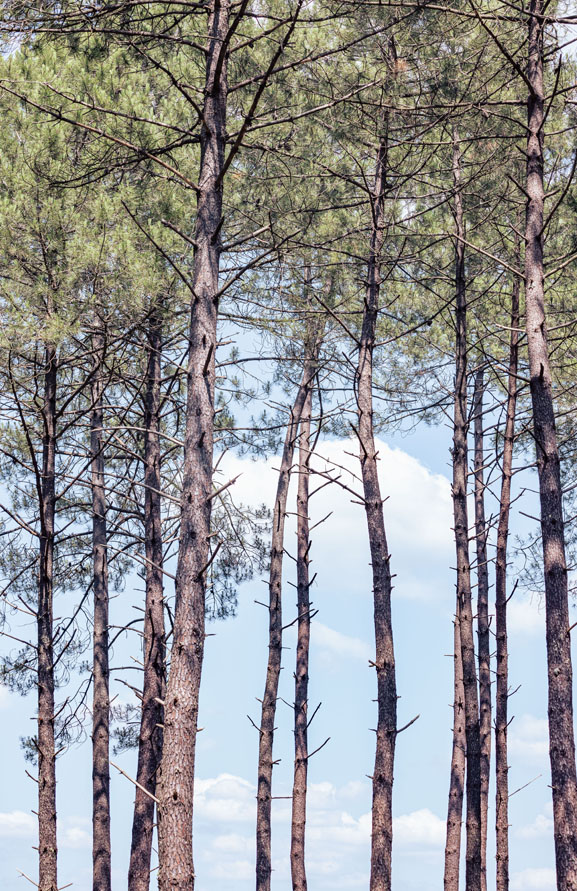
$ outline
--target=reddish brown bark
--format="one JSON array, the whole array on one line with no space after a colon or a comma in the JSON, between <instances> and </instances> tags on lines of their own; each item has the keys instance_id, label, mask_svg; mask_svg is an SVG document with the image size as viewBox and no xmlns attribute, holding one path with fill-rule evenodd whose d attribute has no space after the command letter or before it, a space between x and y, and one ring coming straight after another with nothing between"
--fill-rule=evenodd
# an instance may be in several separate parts
<instances>
[{"instance_id":1,"label":"reddish brown bark","mask_svg":"<svg viewBox=\"0 0 577 891\"><path fill-rule=\"evenodd\" d=\"M305 845L308 757L308 695L310 630L311 614L309 565L310 561L309 512L310 449L312 401L313 391L311 385L307 390L303 407L300 427L297 506L297 598L298 620L295 683L294 719L295 753L292 802L291 848L291 874L293 891L306 891L307 887L305 856ZM312 380L314 375L313 362L309 361L305 366L304 378Z\"/></svg>"},{"instance_id":2,"label":"reddish brown bark","mask_svg":"<svg viewBox=\"0 0 577 891\"><path fill-rule=\"evenodd\" d=\"M507 594L507 551L511 498L511 486L517 391L518 350L519 330L519 278L514 277L511 310L511 328L506 417L503 452L499 518L497 534L496 557L496 698L495 739L496 793L496 891L508 891L509 885L508 746L507 742L508 726L508 685Z\"/></svg>"},{"instance_id":3,"label":"reddish brown bark","mask_svg":"<svg viewBox=\"0 0 577 891\"><path fill-rule=\"evenodd\" d=\"M392 858L392 801L394 760L397 726L397 699L391 609L392 580L377 462L378 457L375 443L373 421L373 358L381 282L381 255L383 243L388 145L386 135L379 145L371 204L373 222L368 265L368 281L365 299L356 380L358 415L358 434L366 519L371 556L376 654L374 663L377 676L377 703L378 711L375 760L372 781L372 821L370 891L390 891Z\"/></svg>"},{"instance_id":4,"label":"reddish brown bark","mask_svg":"<svg viewBox=\"0 0 577 891\"><path fill-rule=\"evenodd\" d=\"M467 495L468 463L467 360L467 302L465 273L464 224L461 190L461 153L458 135L455 131L453 139L454 212L456 229L455 250L456 319L456 364L454 410L453 457L453 500L457 569L457 615L459 619L463 673L467 762L466 781L466 870L465 885L466 891L479 891L481 884L481 754L478 693L473 626Z\"/></svg>"},{"instance_id":5,"label":"reddish brown bark","mask_svg":"<svg viewBox=\"0 0 577 891\"><path fill-rule=\"evenodd\" d=\"M143 648L144 669L142 695L142 705L138 751L137 782L152 794L148 794L136 787L128 884L129 891L149 891L155 803L151 795L155 795L158 769L162 752L163 703L165 692L165 643L163 589L163 562L160 429L162 328L161 320L153 313L148 328L148 353L144 415L144 471L145 493L144 519L145 555L145 604Z\"/></svg>"},{"instance_id":6,"label":"reddish brown bark","mask_svg":"<svg viewBox=\"0 0 577 891\"><path fill-rule=\"evenodd\" d=\"M549 746L552 782L554 834L558 891L577 891L577 779L573 720L572 669L562 491L545 312L543 252L544 196L544 159L543 155L545 110L543 74L543 34L545 21L543 0L531 0L529 10L527 79L529 83L526 193L525 266L526 323L534 430L539 481L545 589L548 686Z\"/></svg>"},{"instance_id":7,"label":"reddish brown bark","mask_svg":"<svg viewBox=\"0 0 577 891\"><path fill-rule=\"evenodd\" d=\"M476 554L477 562L477 615L480 719L481 773L481 891L487 891L487 866L486 862L491 745L491 670L489 616L489 581L487 551L487 532L485 512L484 455L484 428L483 421L484 399L484 367L480 366L475 376L473 408L474 419L475 521Z\"/></svg>"},{"instance_id":8,"label":"reddish brown bark","mask_svg":"<svg viewBox=\"0 0 577 891\"><path fill-rule=\"evenodd\" d=\"M190 322L180 541L176 577L176 599L173 638L165 703L163 752L158 790L159 891L191 891L194 887L192 836L194 773L200 684L205 640L205 573L209 560L210 522L213 469L213 444L215 361L221 224L222 220L222 177L226 139L227 67L225 47L230 11L229 0L213 3L209 13L200 169L195 232L195 250L192 280L193 297Z\"/></svg>"},{"instance_id":9,"label":"reddish brown bark","mask_svg":"<svg viewBox=\"0 0 577 891\"><path fill-rule=\"evenodd\" d=\"M463 672L460 633L460 617L457 613L454 624L454 684L453 717L452 752L450 772L450 783L447 818L444 876L444 891L458 891L459 883L463 805L465 785L466 765L466 751Z\"/></svg>"},{"instance_id":10,"label":"reddish brown bark","mask_svg":"<svg viewBox=\"0 0 577 891\"><path fill-rule=\"evenodd\" d=\"M271 818L273 755L275 719L282 654L282 572L284 548L284 530L288 492L299 425L303 409L314 378L314 370L308 362L304 368L302 378L291 413L286 433L280 466L274 507L269 582L269 651L265 687L262 704L259 740L257 800L256 849L256 891L270 891L271 873Z\"/></svg>"},{"instance_id":11,"label":"reddish brown bark","mask_svg":"<svg viewBox=\"0 0 577 891\"><path fill-rule=\"evenodd\" d=\"M53 591L55 512L57 360L56 352L51 346L45 350L44 401L42 414L43 430L43 444L40 513L40 545L39 590L37 619L38 639L38 715L37 724L38 780L39 874L39 891L57 891L57 835L55 745L55 694L53 628Z\"/></svg>"},{"instance_id":12,"label":"reddish brown bark","mask_svg":"<svg viewBox=\"0 0 577 891\"><path fill-rule=\"evenodd\" d=\"M103 431L103 383L102 366L105 345L103 335L99 332L93 336L94 368L91 389L91 462L93 588L94 596L93 641L92 777L93 789L93 891L111 891L110 788L109 745L110 730L108 614L109 610L106 503Z\"/></svg>"}]
</instances>

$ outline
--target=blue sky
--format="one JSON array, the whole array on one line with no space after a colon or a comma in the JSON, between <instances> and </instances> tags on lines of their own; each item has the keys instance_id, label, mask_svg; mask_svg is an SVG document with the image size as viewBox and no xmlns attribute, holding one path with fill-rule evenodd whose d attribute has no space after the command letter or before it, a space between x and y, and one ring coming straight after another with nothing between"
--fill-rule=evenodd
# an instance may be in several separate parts
<instances>
[{"instance_id":1,"label":"blue sky","mask_svg":"<svg viewBox=\"0 0 577 891\"><path fill-rule=\"evenodd\" d=\"M450 432L443 426L423 427L411 436L380 442L380 467L395 584L394 619L401 725L419 714L419 720L398 738L395 778L394 891L437 891L442 885L444 831L451 739L451 666L454 565L448 459ZM370 571L364 514L336 485L324 489L310 504L313 523L333 510L332 516L315 531L312 552L317 579L311 595L318 613L313 623L310 701L323 704L311 727L311 749L330 737L329 743L311 760L307 852L310 887L316 891L368 888L371 774L374 753L375 679L368 663L373 651ZM246 715L258 720L266 664L267 612L253 601L266 597L266 585L258 577L240 588L238 617L212 625L207 643L198 747L195 859L198 891L243 891L253 887L257 736ZM538 597L518 590L510 604L512 687L522 684L511 700L510 789L531 784L511 798L511 891L552 891L554 884L546 716L544 618ZM0 878L4 891L20 891L29 884L16 870L35 878L35 784L27 777L18 737L31 731L35 702L0 691L0 718L3 742L0 770ZM69 751L59 761L60 883L84 891L91 887L90 813L90 745L84 744ZM292 765L292 710L279 700L275 754L282 761L275 770L273 856L275 889L289 889L290 789ZM223 465L223 480L243 472L234 489L239 503L272 503L278 458L256 461L228 456ZM125 889L134 787L113 769L114 889ZM336 461L358 471L353 442L322 443L318 461ZM295 629L287 631L280 697L292 702ZM129 584L112 605L118 619L142 595ZM529 494L513 508L515 531L528 528L518 512L536 513ZM285 584L285 623L296 617L294 589ZM135 753L114 757L130 775L135 774ZM294 581L294 563L286 559L286 581ZM292 549L295 527L288 523L287 548ZM115 683L111 689L126 700L126 689ZM492 850L489 859L490 888L494 888Z\"/></svg>"}]
</instances>

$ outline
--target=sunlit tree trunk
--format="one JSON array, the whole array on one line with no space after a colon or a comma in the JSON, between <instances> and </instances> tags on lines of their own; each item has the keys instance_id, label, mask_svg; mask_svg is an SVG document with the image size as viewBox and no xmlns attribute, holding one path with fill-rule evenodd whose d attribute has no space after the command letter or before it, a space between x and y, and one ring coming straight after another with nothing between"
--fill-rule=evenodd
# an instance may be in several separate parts
<instances>
[{"instance_id":1,"label":"sunlit tree trunk","mask_svg":"<svg viewBox=\"0 0 577 891\"><path fill-rule=\"evenodd\" d=\"M40 545L39 590L37 620L38 636L38 732L37 741L38 765L39 891L58 891L57 872L56 756L55 749L55 693L53 627L55 504L57 358L55 348L48 346L45 351L44 400L42 415L43 431L43 442L40 509Z\"/></svg>"},{"instance_id":2,"label":"sunlit tree trunk","mask_svg":"<svg viewBox=\"0 0 577 891\"><path fill-rule=\"evenodd\" d=\"M144 519L145 555L145 606L143 640L144 670L143 674L142 705L138 752L137 783L152 794L148 795L140 788L136 786L128 885L129 891L149 891L155 803L152 797L156 791L158 769L162 752L163 703L165 692L165 644L163 586L163 561L160 428L162 357L162 322L154 312L148 326L148 352L144 414L144 471L145 493Z\"/></svg>"},{"instance_id":3,"label":"sunlit tree trunk","mask_svg":"<svg viewBox=\"0 0 577 891\"><path fill-rule=\"evenodd\" d=\"M358 411L358 434L365 509L371 557L376 655L374 663L377 676L377 705L378 711L375 762L372 779L372 821L370 891L391 891L392 845L392 800L394 759L397 729L397 698L391 610L392 581L377 460L373 421L373 361L381 282L381 258L383 243L388 145L387 140L388 118L383 127L385 135L380 143L377 155L375 176L371 198L373 222L368 267L368 282L366 291L356 376L356 388Z\"/></svg>"},{"instance_id":4,"label":"sunlit tree trunk","mask_svg":"<svg viewBox=\"0 0 577 891\"><path fill-rule=\"evenodd\" d=\"M219 278L220 232L222 221L222 177L226 139L227 69L225 42L229 24L230 0L215 0L209 10L199 184L198 188L191 312L190 320L180 539L176 576L176 599L173 637L165 703L163 751L158 789L159 891L192 891L195 882L192 847L193 796L199 697L205 639L205 574L209 560L210 527L213 468L215 361Z\"/></svg>"},{"instance_id":5,"label":"sunlit tree trunk","mask_svg":"<svg viewBox=\"0 0 577 891\"><path fill-rule=\"evenodd\" d=\"M459 887L462 821L466 768L466 747L464 701L463 672L460 633L460 615L456 613L454 625L454 687L452 749L445 852L444 879L444 891L458 891Z\"/></svg>"},{"instance_id":6,"label":"sunlit tree trunk","mask_svg":"<svg viewBox=\"0 0 577 891\"><path fill-rule=\"evenodd\" d=\"M284 532L288 492L299 425L308 394L312 386L315 372L310 363L306 363L287 427L281 460L274 507L269 580L269 651L265 687L262 704L259 740L256 841L256 891L270 891L271 877L271 820L273 753L276 708L282 655L282 574L284 547Z\"/></svg>"},{"instance_id":7,"label":"sunlit tree trunk","mask_svg":"<svg viewBox=\"0 0 577 891\"><path fill-rule=\"evenodd\" d=\"M475 521L476 554L477 562L477 611L480 722L481 768L481 890L487 891L487 866L486 859L491 746L491 672L489 614L489 580L487 550L487 530L485 512L484 455L484 368L481 364L475 375L473 410L474 417Z\"/></svg>"},{"instance_id":8,"label":"sunlit tree trunk","mask_svg":"<svg viewBox=\"0 0 577 891\"><path fill-rule=\"evenodd\" d=\"M457 569L457 615L459 619L463 675L466 739L466 870L465 885L466 891L479 891L481 884L481 755L478 694L473 626L467 495L468 465L467 356L467 302L465 273L464 224L461 190L461 152L458 134L455 130L453 137L453 159L455 236L456 333L453 456L453 500Z\"/></svg>"},{"instance_id":9,"label":"sunlit tree trunk","mask_svg":"<svg viewBox=\"0 0 577 891\"><path fill-rule=\"evenodd\" d=\"M299 446L297 509L297 603L298 615L294 715L295 752L292 805L291 846L291 874L293 891L306 891L307 887L305 856L305 840L307 799L308 749L308 699L310 631L311 617L309 557L311 543L309 535L309 493L312 401L313 391L312 385L307 389L301 417ZM304 378L313 382L315 358L309 357L305 365Z\"/></svg>"},{"instance_id":10,"label":"sunlit tree trunk","mask_svg":"<svg viewBox=\"0 0 577 891\"><path fill-rule=\"evenodd\" d=\"M499 518L497 533L495 599L496 619L496 707L495 730L496 799L496 891L508 891L509 884L508 747L507 741L508 729L508 686L507 589L507 549L510 515L512 467L513 460L517 386L519 323L519 300L520 280L514 277L511 310L511 327L506 417L503 452Z\"/></svg>"},{"instance_id":11,"label":"sunlit tree trunk","mask_svg":"<svg viewBox=\"0 0 577 891\"><path fill-rule=\"evenodd\" d=\"M544 208L544 145L545 98L543 75L544 0L531 0L529 7L529 49L527 75L530 86L528 100L525 254L526 327L528 346L530 379L540 496L545 590L548 687L549 743L552 785L554 834L558 891L577 891L577 781L573 718L572 669L562 491L547 336L544 291L543 242Z\"/></svg>"},{"instance_id":12,"label":"sunlit tree trunk","mask_svg":"<svg viewBox=\"0 0 577 891\"><path fill-rule=\"evenodd\" d=\"M94 368L91 389L91 467L92 523L93 588L94 600L93 633L92 781L93 785L93 891L111 891L110 784L109 750L110 730L109 671L109 607L106 504L103 425L103 364L105 346L103 334L98 331L93 337Z\"/></svg>"}]
</instances>

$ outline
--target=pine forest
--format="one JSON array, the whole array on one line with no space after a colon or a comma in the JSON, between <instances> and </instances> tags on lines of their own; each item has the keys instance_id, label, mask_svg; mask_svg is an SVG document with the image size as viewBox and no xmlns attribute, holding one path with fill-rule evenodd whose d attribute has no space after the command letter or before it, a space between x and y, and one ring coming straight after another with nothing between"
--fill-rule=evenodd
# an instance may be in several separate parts
<instances>
[{"instance_id":1,"label":"pine forest","mask_svg":"<svg viewBox=\"0 0 577 891\"><path fill-rule=\"evenodd\" d=\"M1 0L0 15L0 880L1 891L249 891L577 891L577 786L572 661L577 633L577 8L564 0Z\"/></svg>"}]
</instances>

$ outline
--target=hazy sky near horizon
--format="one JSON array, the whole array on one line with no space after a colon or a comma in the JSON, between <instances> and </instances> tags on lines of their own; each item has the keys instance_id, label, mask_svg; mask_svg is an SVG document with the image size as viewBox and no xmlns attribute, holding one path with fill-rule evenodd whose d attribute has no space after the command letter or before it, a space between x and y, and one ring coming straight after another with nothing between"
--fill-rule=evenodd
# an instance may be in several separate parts
<instances>
[{"instance_id":1,"label":"hazy sky near horizon","mask_svg":"<svg viewBox=\"0 0 577 891\"><path fill-rule=\"evenodd\" d=\"M419 715L418 720L398 738L394 794L394 891L438 891L442 886L444 831L451 741L452 635L455 590L449 469L450 430L422 425L413 435L379 441L380 469L395 586L393 609L398 680L400 726ZM313 533L312 568L318 575L311 594L317 614L312 624L310 709L323 702L310 730L310 749L330 740L310 762L307 856L310 891L349 889L364 891L368 886L371 783L376 715L374 670L367 665L374 650L370 570L364 513L347 492L328 486L310 503L312 524L333 512ZM254 886L254 841L257 734L246 715L258 722L267 656L267 615L255 601L267 598L264 580L256 578L240 587L238 617L209 626L202 688L195 813L195 862L198 891L246 891ZM530 784L511 798L511 891L551 891L555 888L548 761L544 615L538 597L518 589L510 603L510 668L512 688L522 685L511 699L510 790ZM22 891L29 883L18 875L18 869L35 879L36 786L27 776L18 737L32 732L35 701L0 690L2 757L0 764L0 881L3 891ZM91 889L91 771L89 742L69 750L58 762L58 802L60 834L60 885L72 882L75 891ZM292 760L292 710L279 699L274 757L282 759L274 774L273 888L290 889L289 845ZM238 503L273 503L278 458L254 460L229 455L223 464L223 480L242 472L234 491ZM125 889L130 839L133 786L112 768L114 890ZM354 442L330 441L319 444L320 457L358 470ZM292 702L295 627L286 632L280 697ZM285 559L284 623L295 618L294 562ZM112 622L141 597L130 582L114 601ZM530 493L514 506L514 531L528 528L518 509L535 514ZM491 790L489 888L494 889L493 831L494 810ZM135 773L135 752L113 757L132 777ZM288 523L287 549L294 552L294 524ZM126 699L127 690L113 680L111 691ZM532 480L523 473L523 486Z\"/></svg>"}]
</instances>

